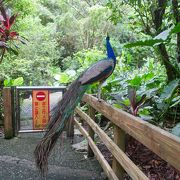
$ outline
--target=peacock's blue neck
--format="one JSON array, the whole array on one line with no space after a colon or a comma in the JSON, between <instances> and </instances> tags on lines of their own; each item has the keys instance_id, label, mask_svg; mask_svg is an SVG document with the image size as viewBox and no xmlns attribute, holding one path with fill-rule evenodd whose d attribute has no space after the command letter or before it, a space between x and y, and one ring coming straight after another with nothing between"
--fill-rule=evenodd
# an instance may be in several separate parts
<instances>
[{"instance_id":1,"label":"peacock's blue neck","mask_svg":"<svg viewBox=\"0 0 180 180\"><path fill-rule=\"evenodd\" d=\"M109 38L106 38L106 43L107 53L108 59L113 59L114 63L116 63L116 57L111 45L109 41Z\"/></svg>"}]
</instances>

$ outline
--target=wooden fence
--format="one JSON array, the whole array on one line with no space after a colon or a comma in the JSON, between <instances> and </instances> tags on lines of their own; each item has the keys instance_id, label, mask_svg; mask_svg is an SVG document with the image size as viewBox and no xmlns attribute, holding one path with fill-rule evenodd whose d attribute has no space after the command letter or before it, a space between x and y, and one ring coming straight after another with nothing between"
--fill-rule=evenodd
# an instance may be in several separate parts
<instances>
[{"instance_id":1,"label":"wooden fence","mask_svg":"<svg viewBox=\"0 0 180 180\"><path fill-rule=\"evenodd\" d=\"M89 105L89 116L80 109L76 107L76 113L81 117L81 121L85 120L89 126L89 132L86 131L78 121L75 117L75 124L79 129L83 135L87 138L88 142L88 156L92 156L95 155L102 167L108 178L112 180L117 179L122 179L123 175L123 171L125 170L133 180L144 180L148 179L146 175L134 164L124 152L125 148L125 133L126 133L133 137L174 167L178 170L180 170L180 138L177 137L151 124L129 114L119 109L115 108L109 104L103 101L98 103L97 98L89 95L85 95L82 101ZM114 141L94 122L96 110L109 119L114 125ZM94 136L95 132L97 134L112 154L114 158L113 161L112 168L105 159L100 151L97 147L94 142Z\"/></svg>"}]
</instances>

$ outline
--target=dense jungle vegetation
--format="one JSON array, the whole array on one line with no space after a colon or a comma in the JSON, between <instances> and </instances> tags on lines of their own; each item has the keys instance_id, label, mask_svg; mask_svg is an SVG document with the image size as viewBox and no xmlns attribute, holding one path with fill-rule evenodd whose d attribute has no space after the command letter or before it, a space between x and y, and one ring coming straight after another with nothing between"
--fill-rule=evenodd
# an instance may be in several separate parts
<instances>
[{"instance_id":1,"label":"dense jungle vegetation","mask_svg":"<svg viewBox=\"0 0 180 180\"><path fill-rule=\"evenodd\" d=\"M74 80L77 76L94 62L101 59L106 56L105 47L105 38L108 32L112 40L111 41L116 53L118 62L114 73L103 86L103 98L118 108L124 109L134 115L168 130L173 133L180 136L180 89L179 85L180 73L180 2L176 0L73 0L7 0L2 3L6 10L7 16L14 15L11 20L12 26L8 30L13 33L11 38L4 40L4 35L2 30L4 27L3 11L1 7L0 30L1 39L0 42L1 52L0 75L0 87L21 85L32 86L44 85L51 86L67 85ZM88 92L93 94L97 92L97 84L94 84ZM1 99L0 118L3 119L2 106L2 96Z\"/></svg>"}]
</instances>

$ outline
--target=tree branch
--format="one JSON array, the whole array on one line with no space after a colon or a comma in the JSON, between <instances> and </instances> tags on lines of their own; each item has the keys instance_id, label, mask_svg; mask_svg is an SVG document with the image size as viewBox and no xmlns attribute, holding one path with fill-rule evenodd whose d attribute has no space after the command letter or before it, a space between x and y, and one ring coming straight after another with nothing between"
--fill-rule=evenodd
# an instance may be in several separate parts
<instances>
[{"instance_id":1,"label":"tree branch","mask_svg":"<svg viewBox=\"0 0 180 180\"><path fill-rule=\"evenodd\" d=\"M134 6L135 11L138 13L142 23L144 27L144 32L147 33L147 34L152 36L152 33L148 24L148 23L145 22L143 18L143 14L140 14L142 13L138 10L139 9Z\"/></svg>"},{"instance_id":2,"label":"tree branch","mask_svg":"<svg viewBox=\"0 0 180 180\"><path fill-rule=\"evenodd\" d=\"M158 7L155 9L154 14L154 18L153 20L155 25L155 29L156 29L158 35L161 31L161 29L163 17L164 13L165 15L165 11L167 4L167 0L158 0Z\"/></svg>"}]
</instances>

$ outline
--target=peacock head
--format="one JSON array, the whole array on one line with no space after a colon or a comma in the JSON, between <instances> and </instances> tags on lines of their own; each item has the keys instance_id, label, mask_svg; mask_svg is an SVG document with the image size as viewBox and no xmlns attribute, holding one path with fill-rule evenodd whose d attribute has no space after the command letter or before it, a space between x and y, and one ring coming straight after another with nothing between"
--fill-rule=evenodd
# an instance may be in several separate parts
<instances>
[{"instance_id":1,"label":"peacock head","mask_svg":"<svg viewBox=\"0 0 180 180\"><path fill-rule=\"evenodd\" d=\"M109 41L110 40L109 33L107 33L106 40L107 41Z\"/></svg>"},{"instance_id":2,"label":"peacock head","mask_svg":"<svg viewBox=\"0 0 180 180\"><path fill-rule=\"evenodd\" d=\"M108 34L107 33L106 41L107 55L109 59L114 59L112 60L116 61L116 57L112 47L110 43L110 38Z\"/></svg>"}]
</instances>

